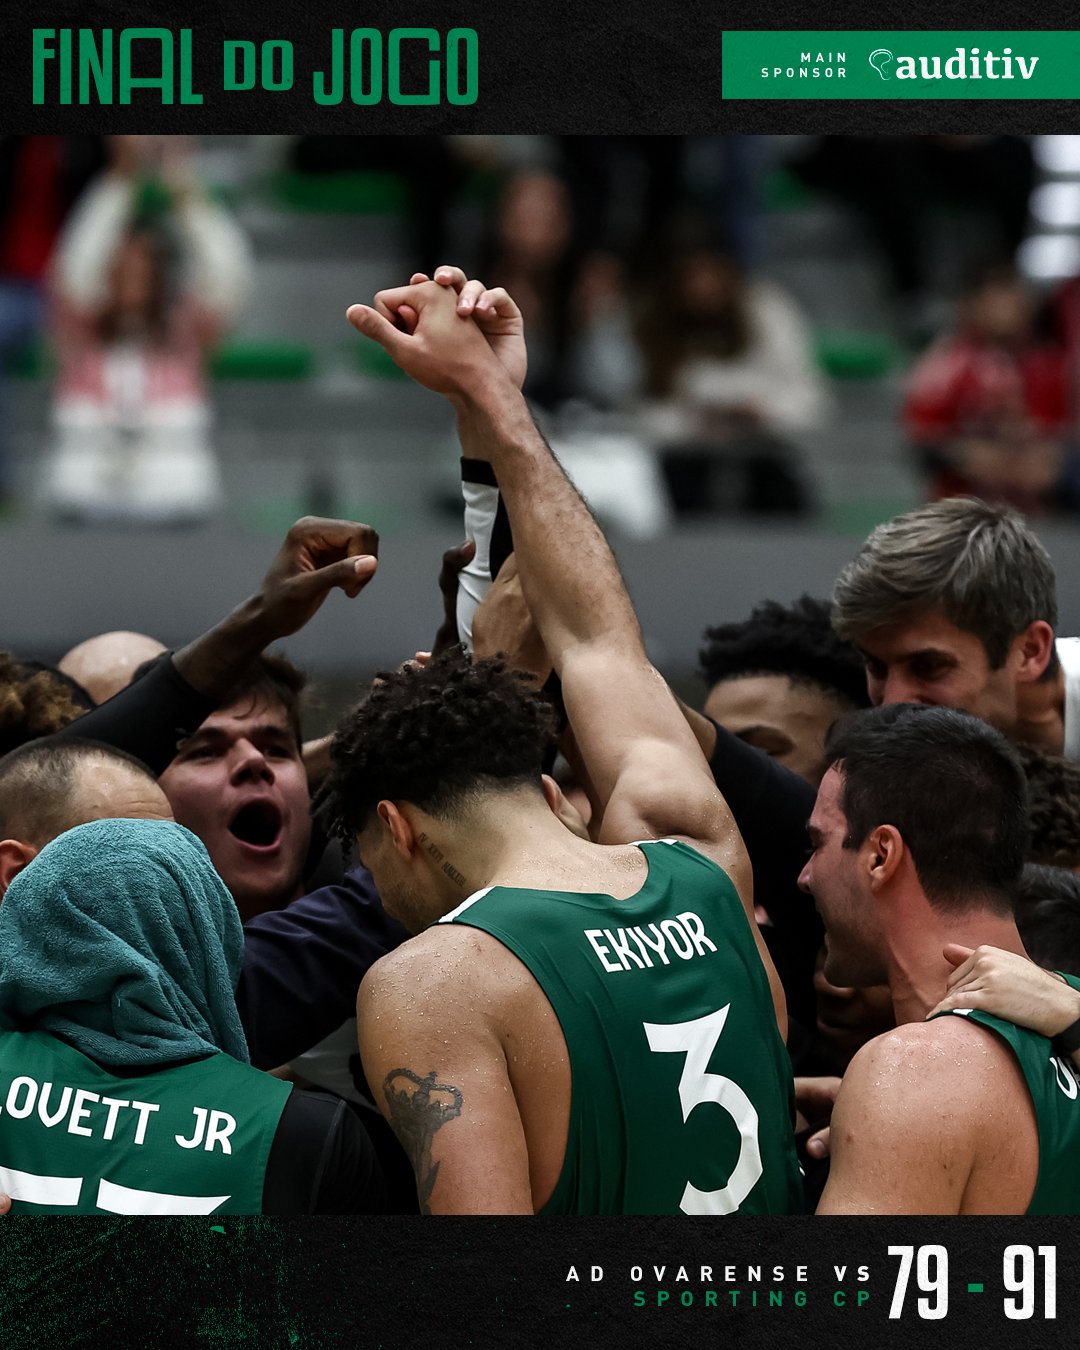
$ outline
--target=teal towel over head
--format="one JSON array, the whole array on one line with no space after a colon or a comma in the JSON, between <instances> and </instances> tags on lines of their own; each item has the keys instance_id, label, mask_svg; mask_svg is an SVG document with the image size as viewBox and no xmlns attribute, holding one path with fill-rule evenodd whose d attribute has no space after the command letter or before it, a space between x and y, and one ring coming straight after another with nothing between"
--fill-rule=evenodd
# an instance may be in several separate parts
<instances>
[{"instance_id":1,"label":"teal towel over head","mask_svg":"<svg viewBox=\"0 0 1080 1350\"><path fill-rule=\"evenodd\" d=\"M250 1056L233 997L242 961L243 931L233 898L214 869L202 841L184 827L169 821L108 819L81 825L57 837L13 880L0 906L0 1028L19 1031L42 1030L55 1034L98 1063L111 1067L151 1067L222 1051L246 1063Z\"/></svg>"}]
</instances>

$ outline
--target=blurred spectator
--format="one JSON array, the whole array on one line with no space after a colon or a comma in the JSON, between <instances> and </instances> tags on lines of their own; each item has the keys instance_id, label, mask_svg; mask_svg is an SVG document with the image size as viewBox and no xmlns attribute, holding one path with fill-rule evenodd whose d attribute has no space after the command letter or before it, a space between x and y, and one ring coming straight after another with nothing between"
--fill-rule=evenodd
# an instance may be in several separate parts
<instances>
[{"instance_id":1,"label":"blurred spectator","mask_svg":"<svg viewBox=\"0 0 1080 1350\"><path fill-rule=\"evenodd\" d=\"M13 355L28 346L39 333L43 314L43 282L57 236L67 213L89 179L102 165L101 139L93 137L7 136L0 138L0 502L11 495L8 441L11 414L7 406L6 365Z\"/></svg>"},{"instance_id":2,"label":"blurred spectator","mask_svg":"<svg viewBox=\"0 0 1080 1350\"><path fill-rule=\"evenodd\" d=\"M207 200L193 172L185 137L116 137L111 168L88 189L62 236L56 257L54 334L60 365L54 412L56 444L44 471L44 496L51 509L69 518L174 523L203 519L221 505L220 473L209 442L210 405L204 379L204 358L244 299L250 271L248 244L224 210ZM171 207L168 216L149 210L155 194L146 182L159 177Z\"/></svg>"},{"instance_id":3,"label":"blurred spectator","mask_svg":"<svg viewBox=\"0 0 1080 1350\"><path fill-rule=\"evenodd\" d=\"M791 170L809 185L840 197L860 211L884 256L892 289L902 305L902 318L916 337L933 282L930 247L930 218L935 209L958 206L977 215L985 226L985 236L969 245L986 257L1011 259L1023 237L1035 172L1029 138L1016 136L947 136L822 136L792 162Z\"/></svg>"},{"instance_id":4,"label":"blurred spectator","mask_svg":"<svg viewBox=\"0 0 1080 1350\"><path fill-rule=\"evenodd\" d=\"M583 236L568 185L562 177L539 167L516 170L507 178L491 223L480 275L510 292L520 306L530 335L529 361L524 390L532 404L559 415L545 427L561 461L605 527L638 539L655 536L670 524L670 512L653 450L632 428L605 415L628 407L636 398L643 374L621 262L613 253L583 251Z\"/></svg>"},{"instance_id":5,"label":"blurred spectator","mask_svg":"<svg viewBox=\"0 0 1080 1350\"><path fill-rule=\"evenodd\" d=\"M1065 353L1067 389L1070 408L1070 423L1074 437L1080 434L1080 275L1065 281L1052 292L1046 300L1039 315L1047 330L1047 335L1063 347ZM1069 481L1076 496L1080 498L1080 476L1075 465L1071 468Z\"/></svg>"},{"instance_id":6,"label":"blurred spectator","mask_svg":"<svg viewBox=\"0 0 1080 1350\"><path fill-rule=\"evenodd\" d=\"M761 137L741 135L716 136L564 136L557 138L561 161L570 188L585 250L615 252L629 259L636 275L652 273L671 242L672 225L690 204L706 211L718 234L728 240L739 264L746 268L758 263L759 234L757 223Z\"/></svg>"},{"instance_id":7,"label":"blurred spectator","mask_svg":"<svg viewBox=\"0 0 1080 1350\"><path fill-rule=\"evenodd\" d=\"M624 403L635 391L640 371L620 264L613 255L597 252L584 254L570 190L561 176L534 168L513 173L504 185L493 219L480 275L507 290L521 307L530 336L529 368L524 389L530 400L550 410L576 397L606 408Z\"/></svg>"},{"instance_id":8,"label":"blurred spectator","mask_svg":"<svg viewBox=\"0 0 1080 1350\"><path fill-rule=\"evenodd\" d=\"M629 256L636 267L653 267L668 243L672 219L682 200L687 137L679 136L560 136L559 151L581 230L581 239L586 251L614 250Z\"/></svg>"},{"instance_id":9,"label":"blurred spectator","mask_svg":"<svg viewBox=\"0 0 1080 1350\"><path fill-rule=\"evenodd\" d=\"M492 219L490 236L479 274L506 289L517 301L532 339L525 390L529 399L549 407L561 402L568 392L566 366L572 319L571 298L580 265L570 195L564 182L553 174L538 170L513 174L505 184Z\"/></svg>"},{"instance_id":10,"label":"blurred spectator","mask_svg":"<svg viewBox=\"0 0 1080 1350\"><path fill-rule=\"evenodd\" d=\"M662 450L665 473L676 510L685 514L730 509L797 516L811 510L811 494L796 463L795 437L822 424L828 404L824 383L814 363L809 332L795 304L772 284L747 277L727 252L706 245L678 253L656 288L640 330L646 365L646 391L654 401L647 413L653 437Z\"/></svg>"},{"instance_id":11,"label":"blurred spectator","mask_svg":"<svg viewBox=\"0 0 1080 1350\"><path fill-rule=\"evenodd\" d=\"M1041 339L1035 329L1033 300L1024 282L1011 267L996 267L984 275L963 299L955 331L939 339L917 364L911 376L902 419L918 453L930 500L967 493L1030 511L1076 505L1068 481L1072 453L1067 443L1070 407L1066 359L1062 349Z\"/></svg>"},{"instance_id":12,"label":"blurred spectator","mask_svg":"<svg viewBox=\"0 0 1080 1350\"><path fill-rule=\"evenodd\" d=\"M763 231L760 227L762 189L766 166L764 148L767 138L756 135L733 135L688 137L685 172L686 188L690 200L708 213L717 237L726 240L733 256L744 270L751 270L761 263Z\"/></svg>"}]
</instances>

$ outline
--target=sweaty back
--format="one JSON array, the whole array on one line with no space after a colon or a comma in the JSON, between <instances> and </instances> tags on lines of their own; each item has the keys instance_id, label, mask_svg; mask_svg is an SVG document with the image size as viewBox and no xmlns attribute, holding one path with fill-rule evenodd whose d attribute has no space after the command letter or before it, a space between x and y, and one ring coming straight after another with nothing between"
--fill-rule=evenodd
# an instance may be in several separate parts
<instances>
[{"instance_id":1,"label":"sweaty back","mask_svg":"<svg viewBox=\"0 0 1080 1350\"><path fill-rule=\"evenodd\" d=\"M521 960L541 986L560 1023L569 1055L572 1081L569 1132L561 1174L544 1214L704 1214L800 1212L804 1204L792 1133L793 1102L790 1068L777 1026L768 983L737 891L723 870L688 846L671 840L640 844L650 868L640 892L624 901L606 895L496 887L482 891L441 921L470 925L492 934Z\"/></svg>"}]
</instances>

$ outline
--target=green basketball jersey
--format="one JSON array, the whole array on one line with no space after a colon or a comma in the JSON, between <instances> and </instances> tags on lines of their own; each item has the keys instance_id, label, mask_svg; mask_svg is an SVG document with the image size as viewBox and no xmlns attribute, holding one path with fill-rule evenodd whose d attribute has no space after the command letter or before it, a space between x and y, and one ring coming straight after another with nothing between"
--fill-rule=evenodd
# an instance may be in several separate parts
<instances>
[{"instance_id":1,"label":"green basketball jersey","mask_svg":"<svg viewBox=\"0 0 1080 1350\"><path fill-rule=\"evenodd\" d=\"M482 928L507 946L535 976L557 1016L568 1047L572 1084L569 1131L562 1171L545 1214L760 1214L800 1212L804 1206L792 1131L793 1089L790 1062L777 1028L768 981L737 891L723 870L684 843L658 840L639 845L648 862L648 876L639 893L623 901L605 895L495 887L479 892L441 920Z\"/></svg>"},{"instance_id":2,"label":"green basketball jersey","mask_svg":"<svg viewBox=\"0 0 1080 1350\"><path fill-rule=\"evenodd\" d=\"M14 1213L261 1214L264 1179L272 1141L292 1086L222 1054L141 1075L112 1074L57 1038L43 1032L0 1034L0 1191L12 1195Z\"/></svg>"},{"instance_id":3,"label":"green basketball jersey","mask_svg":"<svg viewBox=\"0 0 1080 1350\"><path fill-rule=\"evenodd\" d=\"M1026 1213L1033 1215L1080 1215L1080 1089L1076 1072L1070 1063L1054 1056L1049 1040L1035 1032L985 1012L974 1010L951 1010L941 1015L959 1015L985 1026L1003 1039L1010 1047L1024 1076L1035 1110L1038 1134L1039 1162L1036 1187Z\"/></svg>"}]
</instances>

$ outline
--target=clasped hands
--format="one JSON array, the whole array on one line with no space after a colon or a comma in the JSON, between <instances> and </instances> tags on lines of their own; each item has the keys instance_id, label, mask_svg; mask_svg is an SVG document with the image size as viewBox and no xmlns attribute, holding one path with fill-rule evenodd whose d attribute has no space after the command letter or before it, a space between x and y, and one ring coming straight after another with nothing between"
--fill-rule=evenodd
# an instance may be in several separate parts
<instances>
[{"instance_id":1,"label":"clasped hands","mask_svg":"<svg viewBox=\"0 0 1080 1350\"><path fill-rule=\"evenodd\" d=\"M379 343L401 369L424 386L453 400L470 400L497 391L501 383L520 390L528 368L522 316L518 306L503 288L486 288L481 281L468 279L460 268L443 265L430 279L424 273L414 273L407 286L382 290L375 296L373 305L354 304L346 311L350 323L361 333Z\"/></svg>"}]
</instances>

